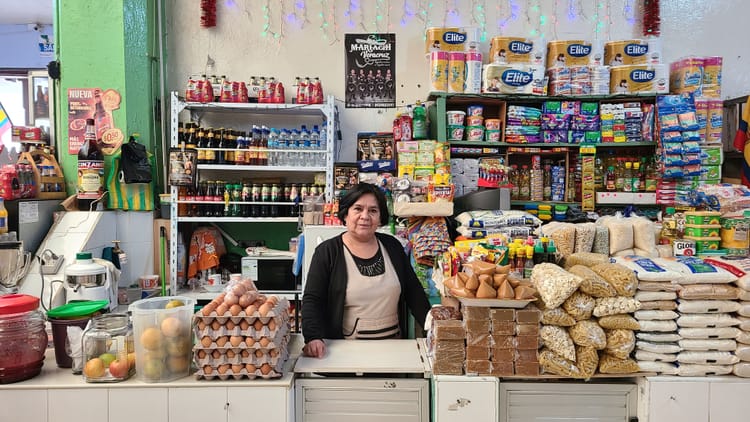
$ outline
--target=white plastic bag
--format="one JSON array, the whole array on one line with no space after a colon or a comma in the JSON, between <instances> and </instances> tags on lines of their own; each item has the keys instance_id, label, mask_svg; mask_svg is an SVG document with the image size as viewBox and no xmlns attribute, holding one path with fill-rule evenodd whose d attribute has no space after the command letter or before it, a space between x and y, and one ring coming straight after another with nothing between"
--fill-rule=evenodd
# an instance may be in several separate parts
<instances>
[{"instance_id":1,"label":"white plastic bag","mask_svg":"<svg viewBox=\"0 0 750 422\"><path fill-rule=\"evenodd\" d=\"M721 375L726 375L732 372L733 368L733 365L713 365L691 364L681 364L678 369L678 376L698 376Z\"/></svg>"},{"instance_id":2,"label":"white plastic bag","mask_svg":"<svg viewBox=\"0 0 750 422\"><path fill-rule=\"evenodd\" d=\"M656 353L638 349L638 345L636 345L636 349L635 356L636 360L641 361L671 362L676 362L677 358L677 353Z\"/></svg>"},{"instance_id":3,"label":"white plastic bag","mask_svg":"<svg viewBox=\"0 0 750 422\"><path fill-rule=\"evenodd\" d=\"M639 281L666 282L671 282L679 279L681 274L678 272L670 270L659 265L651 258L632 255L630 256L619 257L615 258L615 262L625 266L634 271Z\"/></svg>"},{"instance_id":4,"label":"white plastic bag","mask_svg":"<svg viewBox=\"0 0 750 422\"><path fill-rule=\"evenodd\" d=\"M641 351L651 352L652 353L665 354L678 353L682 351L682 348L678 344L672 343L654 343L643 341L636 341L636 348Z\"/></svg>"},{"instance_id":5,"label":"white plastic bag","mask_svg":"<svg viewBox=\"0 0 750 422\"><path fill-rule=\"evenodd\" d=\"M741 321L726 313L704 314L697 313L695 314L683 314L676 320L679 327L698 328L725 327L730 327L740 325ZM748 325L750 328L750 321L748 321Z\"/></svg>"},{"instance_id":6,"label":"white plastic bag","mask_svg":"<svg viewBox=\"0 0 750 422\"><path fill-rule=\"evenodd\" d=\"M709 351L705 352L691 351L683 351L678 354L677 359L680 364L693 364L716 365L724 365L739 363L739 358L733 354L729 352Z\"/></svg>"},{"instance_id":7,"label":"white plastic bag","mask_svg":"<svg viewBox=\"0 0 750 422\"><path fill-rule=\"evenodd\" d=\"M625 218L618 212L616 215L602 217L597 220L596 224L607 227L609 231L609 237L610 255L614 255L619 252L628 249L632 249L634 246L633 227L631 222Z\"/></svg>"},{"instance_id":8,"label":"white plastic bag","mask_svg":"<svg viewBox=\"0 0 750 422\"><path fill-rule=\"evenodd\" d=\"M678 367L671 363L655 361L641 360L637 360L641 372L653 372L665 375L677 375L678 371Z\"/></svg>"},{"instance_id":9,"label":"white plastic bag","mask_svg":"<svg viewBox=\"0 0 750 422\"><path fill-rule=\"evenodd\" d=\"M661 333L641 332L637 332L636 337L640 340L659 343L662 342L677 342L683 338L678 334L672 333Z\"/></svg>"},{"instance_id":10,"label":"white plastic bag","mask_svg":"<svg viewBox=\"0 0 750 422\"><path fill-rule=\"evenodd\" d=\"M719 328L713 327L711 328L680 328L678 331L679 335L684 339L736 339L740 332L739 328L731 327L727 327Z\"/></svg>"},{"instance_id":11,"label":"white plastic bag","mask_svg":"<svg viewBox=\"0 0 750 422\"><path fill-rule=\"evenodd\" d=\"M673 320L677 319L679 315L676 312L667 310L639 310L634 313L635 318L640 321L651 320Z\"/></svg>"},{"instance_id":12,"label":"white plastic bag","mask_svg":"<svg viewBox=\"0 0 750 422\"><path fill-rule=\"evenodd\" d=\"M740 310L740 304L734 301L708 300L679 300L678 309L681 313L725 313L738 312ZM750 305L748 308L748 316L750 316Z\"/></svg>"},{"instance_id":13,"label":"white plastic bag","mask_svg":"<svg viewBox=\"0 0 750 422\"><path fill-rule=\"evenodd\" d=\"M684 339L677 342L683 350L694 351L727 351L732 352L736 350L737 344L735 340L704 340Z\"/></svg>"}]
</instances>

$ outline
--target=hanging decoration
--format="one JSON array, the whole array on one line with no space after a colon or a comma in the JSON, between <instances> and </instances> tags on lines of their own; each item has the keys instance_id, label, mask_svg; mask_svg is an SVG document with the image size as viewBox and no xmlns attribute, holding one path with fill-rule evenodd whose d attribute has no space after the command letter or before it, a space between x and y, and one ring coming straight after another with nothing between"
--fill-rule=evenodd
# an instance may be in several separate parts
<instances>
[{"instance_id":1,"label":"hanging decoration","mask_svg":"<svg viewBox=\"0 0 750 422\"><path fill-rule=\"evenodd\" d=\"M611 0L607 0L605 3L605 11L604 22L606 22L606 40L609 41L611 40L611 32L613 25L611 6Z\"/></svg>"},{"instance_id":2,"label":"hanging decoration","mask_svg":"<svg viewBox=\"0 0 750 422\"><path fill-rule=\"evenodd\" d=\"M539 0L533 0L529 6L526 10L526 17L528 26L532 27L529 33L531 37L536 37L540 36L541 30L541 26L546 18L541 14L540 9L541 11ZM532 23L532 15L532 11L537 17L536 24Z\"/></svg>"},{"instance_id":3,"label":"hanging decoration","mask_svg":"<svg viewBox=\"0 0 750 422\"><path fill-rule=\"evenodd\" d=\"M487 39L486 22L486 0L472 0L471 5L471 13L470 11L472 25L478 26L480 30L480 41L484 41Z\"/></svg>"},{"instance_id":4,"label":"hanging decoration","mask_svg":"<svg viewBox=\"0 0 750 422\"><path fill-rule=\"evenodd\" d=\"M504 34L504 31L510 21L515 21L518 19L520 11L520 5L514 0L508 0L508 7L507 16L502 20L498 21L498 31L500 34ZM502 12L498 12L498 16L502 16Z\"/></svg>"},{"instance_id":5,"label":"hanging decoration","mask_svg":"<svg viewBox=\"0 0 750 422\"><path fill-rule=\"evenodd\" d=\"M305 0L294 0L294 11L288 15L290 23L299 23L299 29L304 29L305 25L310 23L307 14L307 6Z\"/></svg>"},{"instance_id":6,"label":"hanging decoration","mask_svg":"<svg viewBox=\"0 0 750 422\"><path fill-rule=\"evenodd\" d=\"M575 2L575 0L568 0L567 15L568 21L572 21L576 20L577 16L577 10Z\"/></svg>"},{"instance_id":7,"label":"hanging decoration","mask_svg":"<svg viewBox=\"0 0 750 422\"><path fill-rule=\"evenodd\" d=\"M347 6L346 10L344 11L343 16L348 20L347 24L349 28L353 28L354 27L354 23L352 17L354 6L353 0L349 0Z\"/></svg>"},{"instance_id":8,"label":"hanging decoration","mask_svg":"<svg viewBox=\"0 0 750 422\"><path fill-rule=\"evenodd\" d=\"M380 33L381 32L380 27L380 23L383 19L382 10L383 6L382 5L383 0L375 0L375 9L374 18L373 22L375 30L374 32L376 33Z\"/></svg>"},{"instance_id":9,"label":"hanging decoration","mask_svg":"<svg viewBox=\"0 0 750 422\"><path fill-rule=\"evenodd\" d=\"M400 22L400 24L402 27L407 25L411 19L412 20L415 16L414 12L409 4L408 0L403 0L402 12L402 16Z\"/></svg>"},{"instance_id":10,"label":"hanging decoration","mask_svg":"<svg viewBox=\"0 0 750 422\"><path fill-rule=\"evenodd\" d=\"M551 16L551 20L552 20L551 24L553 32L552 36L554 40L558 38L558 20L559 4L560 0L555 0L553 12Z\"/></svg>"},{"instance_id":11,"label":"hanging decoration","mask_svg":"<svg viewBox=\"0 0 750 422\"><path fill-rule=\"evenodd\" d=\"M626 0L623 9L623 15L625 19L628 23L631 26L635 25L635 19L636 21L635 13L635 9L633 6L633 0Z\"/></svg>"},{"instance_id":12,"label":"hanging decoration","mask_svg":"<svg viewBox=\"0 0 750 422\"><path fill-rule=\"evenodd\" d=\"M592 19L594 26L595 40L599 40L601 36L601 32L604 26L601 20L601 11L603 7L603 3L599 1L596 4L594 10L594 16L593 14Z\"/></svg>"},{"instance_id":13,"label":"hanging decoration","mask_svg":"<svg viewBox=\"0 0 750 422\"><path fill-rule=\"evenodd\" d=\"M282 17L286 16L285 5L284 1L279 1L280 9L279 15L283 18L279 18L279 32L273 34L276 39L282 40L280 39L283 38L284 34L284 29L285 19Z\"/></svg>"},{"instance_id":14,"label":"hanging decoration","mask_svg":"<svg viewBox=\"0 0 750 422\"><path fill-rule=\"evenodd\" d=\"M644 0L643 7L643 36L660 36L660 7L659 0Z\"/></svg>"},{"instance_id":15,"label":"hanging decoration","mask_svg":"<svg viewBox=\"0 0 750 422\"><path fill-rule=\"evenodd\" d=\"M448 20L450 16L450 26L456 26L460 21L459 12L457 2L457 0L445 0L444 9L443 27L448 27Z\"/></svg>"},{"instance_id":16,"label":"hanging decoration","mask_svg":"<svg viewBox=\"0 0 750 422\"><path fill-rule=\"evenodd\" d=\"M201 8L201 14L200 23L201 27L205 28L209 28L217 26L217 17L216 0L201 0L200 6Z\"/></svg>"}]
</instances>

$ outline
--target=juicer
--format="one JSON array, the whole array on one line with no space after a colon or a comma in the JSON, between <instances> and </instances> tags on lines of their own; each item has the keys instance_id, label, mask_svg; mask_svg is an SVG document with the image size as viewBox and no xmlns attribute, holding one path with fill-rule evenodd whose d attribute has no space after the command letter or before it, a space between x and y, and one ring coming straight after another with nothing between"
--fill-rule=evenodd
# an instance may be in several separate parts
<instances>
[{"instance_id":1,"label":"juicer","mask_svg":"<svg viewBox=\"0 0 750 422\"><path fill-rule=\"evenodd\" d=\"M106 307L110 312L114 311L117 306L117 286L115 273L117 270L111 262L100 259L92 259L92 253L76 253L76 262L65 268L64 283L66 303L77 301L87 301L106 300L110 304Z\"/></svg>"}]
</instances>

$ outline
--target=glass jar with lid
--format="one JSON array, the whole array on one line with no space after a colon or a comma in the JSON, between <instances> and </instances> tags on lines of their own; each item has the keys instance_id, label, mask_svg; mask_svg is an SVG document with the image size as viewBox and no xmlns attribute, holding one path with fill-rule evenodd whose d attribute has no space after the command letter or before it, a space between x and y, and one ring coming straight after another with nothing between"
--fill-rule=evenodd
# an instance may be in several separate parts
<instances>
[{"instance_id":1,"label":"glass jar with lid","mask_svg":"<svg viewBox=\"0 0 750 422\"><path fill-rule=\"evenodd\" d=\"M114 313L116 314L105 314L94 318L89 327L84 333L82 342L84 358L83 376L86 382L119 382L127 379L135 372L135 359L133 329L127 314Z\"/></svg>"},{"instance_id":2,"label":"glass jar with lid","mask_svg":"<svg viewBox=\"0 0 750 422\"><path fill-rule=\"evenodd\" d=\"M21 381L34 377L40 373L44 360L48 339L45 329L45 317L39 310L39 299L33 296L20 294L9 294L0 296L0 384Z\"/></svg>"}]
</instances>

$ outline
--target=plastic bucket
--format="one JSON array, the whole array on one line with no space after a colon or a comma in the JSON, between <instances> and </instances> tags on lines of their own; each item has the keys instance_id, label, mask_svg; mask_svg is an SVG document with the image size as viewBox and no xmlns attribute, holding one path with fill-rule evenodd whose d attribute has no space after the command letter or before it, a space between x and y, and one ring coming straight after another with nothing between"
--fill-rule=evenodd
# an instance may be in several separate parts
<instances>
[{"instance_id":1,"label":"plastic bucket","mask_svg":"<svg viewBox=\"0 0 750 422\"><path fill-rule=\"evenodd\" d=\"M67 327L72 326L80 327L83 331L91 318L87 317L86 318L76 319L56 319L50 318L55 355L57 366L63 368L72 368L72 359L70 355L70 351L71 349L68 340Z\"/></svg>"}]
</instances>

